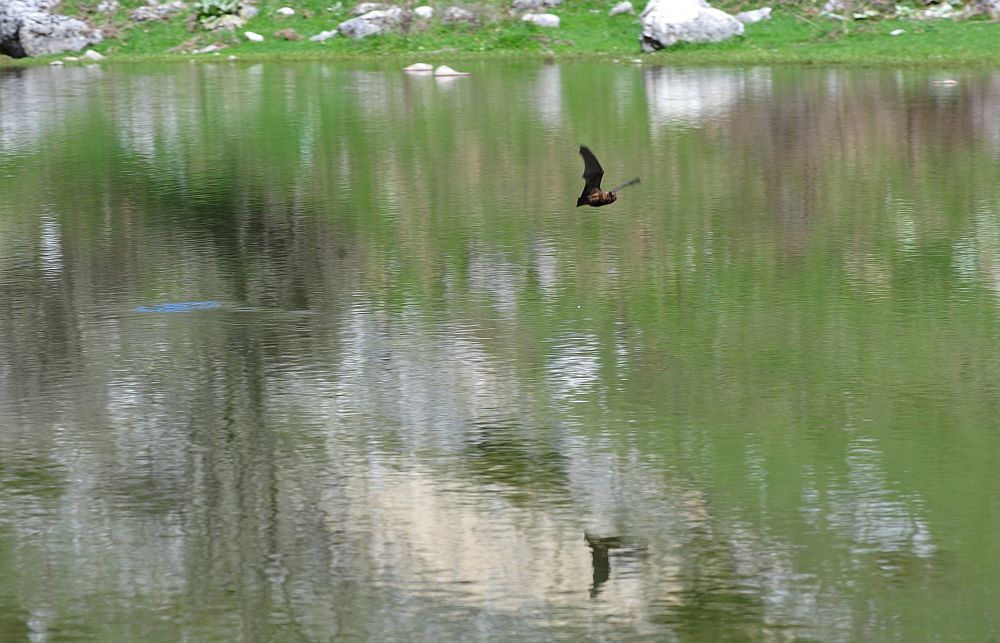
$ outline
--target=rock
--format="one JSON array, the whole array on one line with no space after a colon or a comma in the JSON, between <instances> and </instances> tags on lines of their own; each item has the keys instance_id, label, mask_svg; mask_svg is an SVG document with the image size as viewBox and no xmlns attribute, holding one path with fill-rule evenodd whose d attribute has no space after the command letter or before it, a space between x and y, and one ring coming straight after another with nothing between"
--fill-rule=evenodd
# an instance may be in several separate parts
<instances>
[{"instance_id":1,"label":"rock","mask_svg":"<svg viewBox=\"0 0 1000 643\"><path fill-rule=\"evenodd\" d=\"M418 18L425 19L429 19L433 17L434 11L432 7L426 5L422 5L415 8L414 13Z\"/></svg>"},{"instance_id":2,"label":"rock","mask_svg":"<svg viewBox=\"0 0 1000 643\"><path fill-rule=\"evenodd\" d=\"M389 5L376 2L363 2L358 4L352 9L351 14L355 16L361 16L372 11L381 11L389 8Z\"/></svg>"},{"instance_id":3,"label":"rock","mask_svg":"<svg viewBox=\"0 0 1000 643\"><path fill-rule=\"evenodd\" d=\"M744 25L733 17L720 10L709 7L706 3L700 0L650 0L646 7L640 15L643 27L639 38L643 51L650 52L674 45L678 42L700 43L705 42L716 42L744 33Z\"/></svg>"},{"instance_id":4,"label":"rock","mask_svg":"<svg viewBox=\"0 0 1000 643\"><path fill-rule=\"evenodd\" d=\"M174 0L174 1L161 4L157 4L152 2L145 6L138 7L131 12L129 16L133 22L145 22L166 19L185 10L188 6L181 0Z\"/></svg>"},{"instance_id":5,"label":"rock","mask_svg":"<svg viewBox=\"0 0 1000 643\"><path fill-rule=\"evenodd\" d=\"M229 30L234 31L243 27L246 21L243 17L233 14L226 14L202 22L204 28L211 31Z\"/></svg>"},{"instance_id":6,"label":"rock","mask_svg":"<svg viewBox=\"0 0 1000 643\"><path fill-rule=\"evenodd\" d=\"M117 0L101 0L95 8L98 13L109 14L115 13L120 7L120 6Z\"/></svg>"},{"instance_id":7,"label":"rock","mask_svg":"<svg viewBox=\"0 0 1000 643\"><path fill-rule=\"evenodd\" d=\"M561 4L562 0L512 0L511 8L516 11L536 11L543 8L556 6Z\"/></svg>"},{"instance_id":8,"label":"rock","mask_svg":"<svg viewBox=\"0 0 1000 643\"><path fill-rule=\"evenodd\" d=\"M77 51L86 46L101 42L103 38L100 31L78 19L49 13L56 3L49 0L0 0L0 53L16 58L62 53L68 51Z\"/></svg>"},{"instance_id":9,"label":"rock","mask_svg":"<svg viewBox=\"0 0 1000 643\"><path fill-rule=\"evenodd\" d=\"M634 14L635 12L634 8L631 2L627 0L618 3L609 11L608 15L613 16L618 15L624 13Z\"/></svg>"},{"instance_id":10,"label":"rock","mask_svg":"<svg viewBox=\"0 0 1000 643\"><path fill-rule=\"evenodd\" d=\"M322 31L310 37L309 40L315 42L323 42L339 34L338 30L334 29L335 30Z\"/></svg>"},{"instance_id":11,"label":"rock","mask_svg":"<svg viewBox=\"0 0 1000 643\"><path fill-rule=\"evenodd\" d=\"M390 32L398 28L413 16L410 12L399 7L392 7L388 9L371 11L363 15L343 22L338 25L339 32L355 40L359 40L369 36Z\"/></svg>"},{"instance_id":12,"label":"rock","mask_svg":"<svg viewBox=\"0 0 1000 643\"><path fill-rule=\"evenodd\" d=\"M446 24L452 24L464 22L467 23L473 23L477 22L477 18L474 13L464 8L457 6L450 6L442 10L441 21Z\"/></svg>"},{"instance_id":13,"label":"rock","mask_svg":"<svg viewBox=\"0 0 1000 643\"><path fill-rule=\"evenodd\" d=\"M263 36L257 33L251 31L247 31L243 33L247 39L253 42L261 42L265 39Z\"/></svg>"},{"instance_id":14,"label":"rock","mask_svg":"<svg viewBox=\"0 0 1000 643\"><path fill-rule=\"evenodd\" d=\"M100 61L104 59L104 55L92 49L85 51L81 58L91 61L96 62Z\"/></svg>"},{"instance_id":15,"label":"rock","mask_svg":"<svg viewBox=\"0 0 1000 643\"><path fill-rule=\"evenodd\" d=\"M200 54L213 53L223 48L216 44L212 44L205 47L198 49L192 50L192 54Z\"/></svg>"},{"instance_id":16,"label":"rock","mask_svg":"<svg viewBox=\"0 0 1000 643\"><path fill-rule=\"evenodd\" d=\"M533 13L527 13L522 16L522 21L530 22L540 27L551 28L557 28L560 24L560 18L554 14L544 13L539 14Z\"/></svg>"},{"instance_id":17,"label":"rock","mask_svg":"<svg viewBox=\"0 0 1000 643\"><path fill-rule=\"evenodd\" d=\"M892 30L889 34L891 36L897 36L901 35L906 32L905 31L904 29L894 29L896 30Z\"/></svg>"},{"instance_id":18,"label":"rock","mask_svg":"<svg viewBox=\"0 0 1000 643\"><path fill-rule=\"evenodd\" d=\"M49 63L50 66L62 66L65 64L64 61L60 60L54 60Z\"/></svg>"},{"instance_id":19,"label":"rock","mask_svg":"<svg viewBox=\"0 0 1000 643\"><path fill-rule=\"evenodd\" d=\"M433 65L426 63L415 63L408 66L403 69L404 72L415 73L427 73L435 71Z\"/></svg>"},{"instance_id":20,"label":"rock","mask_svg":"<svg viewBox=\"0 0 1000 643\"><path fill-rule=\"evenodd\" d=\"M259 9L254 5L246 3L242 3L238 12L237 15L245 21L248 21L258 15Z\"/></svg>"},{"instance_id":21,"label":"rock","mask_svg":"<svg viewBox=\"0 0 1000 643\"><path fill-rule=\"evenodd\" d=\"M277 14L284 17L289 17L295 15L295 11L292 7L284 6L276 10Z\"/></svg>"},{"instance_id":22,"label":"rock","mask_svg":"<svg viewBox=\"0 0 1000 643\"><path fill-rule=\"evenodd\" d=\"M454 69L446 65L441 65L434 70L434 76L466 76L470 74L467 72L461 72Z\"/></svg>"},{"instance_id":23,"label":"rock","mask_svg":"<svg viewBox=\"0 0 1000 643\"><path fill-rule=\"evenodd\" d=\"M288 41L298 41L302 39L302 37L295 29L289 28L275 31L274 35L276 38Z\"/></svg>"},{"instance_id":24,"label":"rock","mask_svg":"<svg viewBox=\"0 0 1000 643\"><path fill-rule=\"evenodd\" d=\"M770 19L772 10L772 7L762 7L764 8L737 13L734 17L743 24L750 24Z\"/></svg>"}]
</instances>

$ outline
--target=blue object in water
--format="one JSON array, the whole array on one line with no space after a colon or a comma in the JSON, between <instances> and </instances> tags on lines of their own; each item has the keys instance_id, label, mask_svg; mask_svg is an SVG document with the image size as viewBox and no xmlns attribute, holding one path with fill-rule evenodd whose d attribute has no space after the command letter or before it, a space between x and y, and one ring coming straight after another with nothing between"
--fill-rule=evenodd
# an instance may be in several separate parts
<instances>
[{"instance_id":1,"label":"blue object in water","mask_svg":"<svg viewBox=\"0 0 1000 643\"><path fill-rule=\"evenodd\" d=\"M222 303L215 301L192 301L188 302L168 303L152 306L141 306L134 309L136 312L149 313L158 313L185 312L199 310L206 310L220 307Z\"/></svg>"}]
</instances>

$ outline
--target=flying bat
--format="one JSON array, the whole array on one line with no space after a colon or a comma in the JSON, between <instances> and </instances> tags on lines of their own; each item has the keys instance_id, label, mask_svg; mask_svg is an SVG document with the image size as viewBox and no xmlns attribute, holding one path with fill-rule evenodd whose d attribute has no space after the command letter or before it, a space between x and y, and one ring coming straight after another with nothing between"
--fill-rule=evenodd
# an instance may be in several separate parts
<instances>
[{"instance_id":1,"label":"flying bat","mask_svg":"<svg viewBox=\"0 0 1000 643\"><path fill-rule=\"evenodd\" d=\"M617 192L626 187L640 182L638 176L609 191L602 191L600 186L604 171L594 155L588 147L580 145L579 152L584 161L584 172L583 177L585 184L583 191L577 201L577 207L584 205L599 207L613 203L617 200Z\"/></svg>"}]
</instances>

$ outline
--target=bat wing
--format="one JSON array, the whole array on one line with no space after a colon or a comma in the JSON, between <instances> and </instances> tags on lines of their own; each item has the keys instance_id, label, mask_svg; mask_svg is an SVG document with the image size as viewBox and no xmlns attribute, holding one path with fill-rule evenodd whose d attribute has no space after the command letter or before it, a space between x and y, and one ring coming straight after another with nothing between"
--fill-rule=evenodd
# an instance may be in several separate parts
<instances>
[{"instance_id":1,"label":"bat wing","mask_svg":"<svg viewBox=\"0 0 1000 643\"><path fill-rule=\"evenodd\" d=\"M585 181L585 186L581 198L585 198L585 196L597 188L599 190L604 171L594 155L587 146L581 146L579 152L584 161L584 172L583 177Z\"/></svg>"}]
</instances>

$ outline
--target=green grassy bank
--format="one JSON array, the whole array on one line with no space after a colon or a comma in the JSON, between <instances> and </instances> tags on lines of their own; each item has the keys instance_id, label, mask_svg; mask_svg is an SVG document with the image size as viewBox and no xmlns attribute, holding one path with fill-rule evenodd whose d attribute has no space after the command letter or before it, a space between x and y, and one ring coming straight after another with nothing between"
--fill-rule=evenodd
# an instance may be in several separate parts
<instances>
[{"instance_id":1,"label":"green grassy bank","mask_svg":"<svg viewBox=\"0 0 1000 643\"><path fill-rule=\"evenodd\" d=\"M407 35L373 36L357 42L339 35L321 43L307 40L314 34L334 28L349 17L352 4L327 0L259 1L260 13L239 30L208 32L192 21L193 9L168 19L134 24L127 17L142 0L125 0L112 16L95 13L96 0L68 0L61 6L64 13L82 15L110 35L95 49L107 56L106 62L134 62L185 59L225 59L234 56L241 60L348 59L382 57L432 61L487 56L572 58L591 56L669 64L831 64L907 66L1000 65L1000 22L980 19L963 21L895 19L842 22L818 16L802 7L778 6L770 20L748 25L744 36L713 44L680 45L650 54L640 54L638 39L640 29L636 15L607 16L613 0L569 0L549 11L560 16L561 27L547 30L524 22L507 10L507 4L475 4L481 18L480 24L442 25L436 18L423 27L415 22ZM28 65L63 57L14 61L0 56L0 65ZM264 35L264 42L249 42L242 34L248 30ZM297 11L290 17L281 17L276 10L289 5ZM195 55L189 52L214 44L219 51ZM300 40L287 40L274 34L293 30ZM642 9L643 0L636 0L637 11ZM438 12L449 4L433 5ZM889 35L899 29L905 33Z\"/></svg>"}]
</instances>

